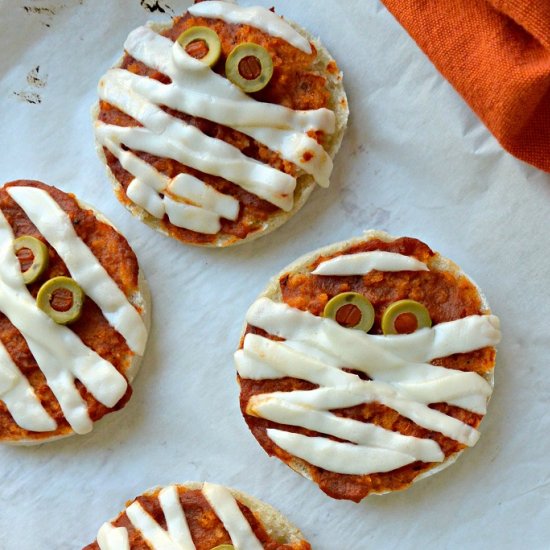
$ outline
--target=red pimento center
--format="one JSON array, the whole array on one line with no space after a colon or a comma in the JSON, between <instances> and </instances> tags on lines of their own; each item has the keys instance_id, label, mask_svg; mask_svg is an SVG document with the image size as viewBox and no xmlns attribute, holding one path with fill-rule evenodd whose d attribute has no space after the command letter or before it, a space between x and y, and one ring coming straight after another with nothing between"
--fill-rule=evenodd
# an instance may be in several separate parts
<instances>
[{"instance_id":1,"label":"red pimento center","mask_svg":"<svg viewBox=\"0 0 550 550\"><path fill-rule=\"evenodd\" d=\"M260 61L256 56L249 55L240 60L238 66L238 70L241 76L247 80L254 80L258 78L261 74L262 70L262 66Z\"/></svg>"},{"instance_id":2,"label":"red pimento center","mask_svg":"<svg viewBox=\"0 0 550 550\"><path fill-rule=\"evenodd\" d=\"M209 49L208 45L206 41L202 39L198 39L189 43L185 48L186 52L191 56L197 59L201 59L205 57L209 53Z\"/></svg>"},{"instance_id":3,"label":"red pimento center","mask_svg":"<svg viewBox=\"0 0 550 550\"><path fill-rule=\"evenodd\" d=\"M336 322L343 326L347 328L351 328L357 326L361 322L362 316L361 310L356 305L352 304L346 304L338 309L335 318Z\"/></svg>"},{"instance_id":4,"label":"red pimento center","mask_svg":"<svg viewBox=\"0 0 550 550\"><path fill-rule=\"evenodd\" d=\"M28 248L21 248L16 254L18 259L20 263L21 270L24 274L32 265L34 260L34 255L32 251Z\"/></svg>"},{"instance_id":5,"label":"red pimento center","mask_svg":"<svg viewBox=\"0 0 550 550\"><path fill-rule=\"evenodd\" d=\"M407 312L399 315L395 318L394 325L397 333L402 334L410 334L414 332L418 329L418 321L416 316L411 313Z\"/></svg>"},{"instance_id":6,"label":"red pimento center","mask_svg":"<svg viewBox=\"0 0 550 550\"><path fill-rule=\"evenodd\" d=\"M50 304L53 309L59 312L65 312L70 310L73 305L73 294L70 290L63 288L59 288L54 291L50 299Z\"/></svg>"}]
</instances>

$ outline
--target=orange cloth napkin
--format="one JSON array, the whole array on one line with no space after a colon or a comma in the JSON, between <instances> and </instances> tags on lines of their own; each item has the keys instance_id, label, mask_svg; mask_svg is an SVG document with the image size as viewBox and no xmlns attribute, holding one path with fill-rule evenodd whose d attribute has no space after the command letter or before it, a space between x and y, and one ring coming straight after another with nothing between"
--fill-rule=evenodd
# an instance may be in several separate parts
<instances>
[{"instance_id":1,"label":"orange cloth napkin","mask_svg":"<svg viewBox=\"0 0 550 550\"><path fill-rule=\"evenodd\" d=\"M381 0L433 62L435 66L469 104L505 149L517 157L550 173L550 0Z\"/></svg>"}]
</instances>

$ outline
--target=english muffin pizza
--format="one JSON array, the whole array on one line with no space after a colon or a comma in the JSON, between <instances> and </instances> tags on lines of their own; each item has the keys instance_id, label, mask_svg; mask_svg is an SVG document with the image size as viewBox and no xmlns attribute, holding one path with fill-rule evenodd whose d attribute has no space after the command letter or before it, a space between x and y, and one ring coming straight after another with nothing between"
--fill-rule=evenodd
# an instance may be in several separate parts
<instances>
[{"instance_id":1,"label":"english muffin pizza","mask_svg":"<svg viewBox=\"0 0 550 550\"><path fill-rule=\"evenodd\" d=\"M74 196L39 182L22 180L9 183L0 188L0 442L25 444L40 443L75 433L84 434L92 430L94 422L111 412L123 408L131 394L131 384L146 346L149 309L147 288L135 255L125 238L99 213L78 201Z\"/></svg>"},{"instance_id":2,"label":"english muffin pizza","mask_svg":"<svg viewBox=\"0 0 550 550\"><path fill-rule=\"evenodd\" d=\"M262 7L242 7L233 2L208 0L194 4L187 12L166 25L150 24L132 31L124 44L124 57L101 78L98 89L100 100L94 111L95 136L100 157L106 165L117 197L135 216L164 234L188 244L220 247L243 243L275 229L301 208L317 183L328 187L333 164L332 160L340 146L348 116L348 108L341 73L328 51L301 27Z\"/></svg>"},{"instance_id":3,"label":"english muffin pizza","mask_svg":"<svg viewBox=\"0 0 550 550\"><path fill-rule=\"evenodd\" d=\"M304 538L300 531L271 506L238 491L210 483L185 483L151 490L128 503L126 509L113 520L104 524L99 530L96 541L83 550L269 550L310 550L311 546Z\"/></svg>"},{"instance_id":4,"label":"english muffin pizza","mask_svg":"<svg viewBox=\"0 0 550 550\"><path fill-rule=\"evenodd\" d=\"M298 472L316 482L322 490L333 498L359 501L370 494L399 490L450 465L465 448L475 445L480 435L478 430L492 392L496 350L500 337L499 322L476 285L453 263L414 238L394 238L384 233L373 231L360 238L330 246L307 255L282 271L248 310L241 345L235 356L241 390L241 409L250 430L268 454L276 456Z\"/></svg>"}]
</instances>

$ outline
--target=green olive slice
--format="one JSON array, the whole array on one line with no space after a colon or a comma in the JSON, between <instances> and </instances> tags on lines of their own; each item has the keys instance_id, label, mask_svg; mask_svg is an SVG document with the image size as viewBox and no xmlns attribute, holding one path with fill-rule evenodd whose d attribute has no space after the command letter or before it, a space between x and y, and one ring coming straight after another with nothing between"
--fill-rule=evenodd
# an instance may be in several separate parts
<instances>
[{"instance_id":1,"label":"green olive slice","mask_svg":"<svg viewBox=\"0 0 550 550\"><path fill-rule=\"evenodd\" d=\"M177 41L186 52L191 56L199 60L207 66L212 67L218 60L221 54L221 42L216 32L209 27L199 26L189 28L178 37Z\"/></svg>"},{"instance_id":2,"label":"green olive slice","mask_svg":"<svg viewBox=\"0 0 550 550\"><path fill-rule=\"evenodd\" d=\"M43 273L47 269L49 262L49 254L48 249L44 242L34 237L26 235L17 238L14 242L14 247L21 264L23 280L27 285L36 281ZM31 262L29 266L26 266Z\"/></svg>"},{"instance_id":3,"label":"green olive slice","mask_svg":"<svg viewBox=\"0 0 550 550\"><path fill-rule=\"evenodd\" d=\"M259 91L266 87L273 75L273 61L268 51L260 45L253 43L242 43L233 49L226 61L225 69L227 78L242 89L245 93L251 93Z\"/></svg>"},{"instance_id":4,"label":"green olive slice","mask_svg":"<svg viewBox=\"0 0 550 550\"><path fill-rule=\"evenodd\" d=\"M78 283L69 277L60 276L49 280L43 284L38 293L36 301L39 308L47 314L57 323L62 325L66 325L78 320L81 314L84 301L84 293Z\"/></svg>"},{"instance_id":5,"label":"green olive slice","mask_svg":"<svg viewBox=\"0 0 550 550\"><path fill-rule=\"evenodd\" d=\"M367 332L371 329L374 323L375 315L374 309L370 301L362 295L354 292L347 292L335 296L326 304L323 315L334 320L342 326Z\"/></svg>"},{"instance_id":6,"label":"green olive slice","mask_svg":"<svg viewBox=\"0 0 550 550\"><path fill-rule=\"evenodd\" d=\"M433 324L429 313L426 307L417 301L406 299L395 302L390 305L385 311L382 317L382 330L385 335L406 334L414 332L419 329L424 328L430 328Z\"/></svg>"},{"instance_id":7,"label":"green olive slice","mask_svg":"<svg viewBox=\"0 0 550 550\"><path fill-rule=\"evenodd\" d=\"M234 546L229 544L223 544L218 546L217 546L211 550L235 550Z\"/></svg>"}]
</instances>

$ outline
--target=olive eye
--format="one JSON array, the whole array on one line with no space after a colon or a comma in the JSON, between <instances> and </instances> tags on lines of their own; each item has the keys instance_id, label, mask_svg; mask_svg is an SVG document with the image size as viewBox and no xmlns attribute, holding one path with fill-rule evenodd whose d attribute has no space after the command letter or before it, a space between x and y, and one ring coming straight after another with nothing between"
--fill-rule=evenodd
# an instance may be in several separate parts
<instances>
[{"instance_id":1,"label":"olive eye","mask_svg":"<svg viewBox=\"0 0 550 550\"><path fill-rule=\"evenodd\" d=\"M245 93L251 93L259 91L266 87L273 75L273 61L268 51L260 45L253 43L242 43L233 49L227 59L225 69L227 78L236 85L240 87Z\"/></svg>"},{"instance_id":2,"label":"olive eye","mask_svg":"<svg viewBox=\"0 0 550 550\"><path fill-rule=\"evenodd\" d=\"M353 292L346 292L333 297L326 305L322 316L333 319L342 326L367 332L371 329L374 323L375 315L374 309L370 301L360 294Z\"/></svg>"},{"instance_id":3,"label":"olive eye","mask_svg":"<svg viewBox=\"0 0 550 550\"><path fill-rule=\"evenodd\" d=\"M216 547L211 550L235 550L234 546L229 544L225 544L217 546Z\"/></svg>"},{"instance_id":4,"label":"olive eye","mask_svg":"<svg viewBox=\"0 0 550 550\"><path fill-rule=\"evenodd\" d=\"M60 276L49 280L43 284L38 293L36 301L38 307L54 320L57 324L66 325L78 320L81 314L84 300L84 293L78 283L69 277Z\"/></svg>"},{"instance_id":5,"label":"olive eye","mask_svg":"<svg viewBox=\"0 0 550 550\"><path fill-rule=\"evenodd\" d=\"M40 240L31 236L26 235L15 239L14 244L15 251L20 263L23 279L26 285L30 284L36 281L48 267L49 261L49 255L47 246Z\"/></svg>"},{"instance_id":6,"label":"olive eye","mask_svg":"<svg viewBox=\"0 0 550 550\"><path fill-rule=\"evenodd\" d=\"M184 50L191 56L199 60L207 66L212 67L218 60L221 54L221 42L216 32L209 27L199 26L189 28L178 37L177 41Z\"/></svg>"},{"instance_id":7,"label":"olive eye","mask_svg":"<svg viewBox=\"0 0 550 550\"><path fill-rule=\"evenodd\" d=\"M421 328L430 328L433 324L429 313L426 307L420 303L413 300L406 299L395 302L386 309L382 317L382 330L385 335L406 334L410 334Z\"/></svg>"}]
</instances>

